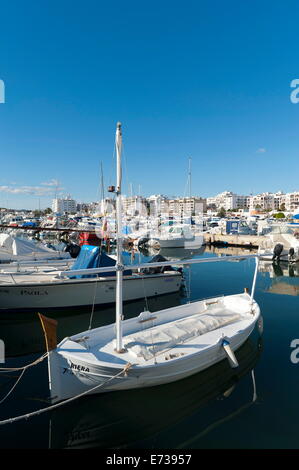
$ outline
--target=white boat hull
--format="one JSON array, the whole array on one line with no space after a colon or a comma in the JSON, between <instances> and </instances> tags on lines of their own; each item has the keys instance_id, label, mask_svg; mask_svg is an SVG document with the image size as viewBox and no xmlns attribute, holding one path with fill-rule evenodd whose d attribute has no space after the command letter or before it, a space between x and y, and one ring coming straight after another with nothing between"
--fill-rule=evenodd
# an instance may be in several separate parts
<instances>
[{"instance_id":1,"label":"white boat hull","mask_svg":"<svg viewBox=\"0 0 299 470\"><path fill-rule=\"evenodd\" d=\"M198 248L203 245L203 237L196 237L188 239L182 238L176 238L162 239L164 238L151 239L148 244L151 246L158 246L162 249L163 248L182 248L187 249L194 248Z\"/></svg>"},{"instance_id":2,"label":"white boat hull","mask_svg":"<svg viewBox=\"0 0 299 470\"><path fill-rule=\"evenodd\" d=\"M98 305L109 304L115 302L115 294L116 284L115 277L108 277L106 278L74 279L50 282L45 281L38 283L11 284L7 285L2 282L0 286L0 310L18 310L23 311L27 309L31 310L76 307L88 306L93 304ZM166 294L178 291L181 286L182 274L173 271L168 273L139 276L141 275L124 276L123 285L123 301L130 301L144 297L148 297ZM18 276L13 276L16 280Z\"/></svg>"},{"instance_id":3,"label":"white boat hull","mask_svg":"<svg viewBox=\"0 0 299 470\"><path fill-rule=\"evenodd\" d=\"M288 262L298 262L299 260L299 254L295 254L291 257L290 258L289 251L290 250L283 250L279 257L280 262L281 261ZM273 260L274 255L273 251L269 250L259 250L260 259L266 261L272 262Z\"/></svg>"},{"instance_id":4,"label":"white boat hull","mask_svg":"<svg viewBox=\"0 0 299 470\"><path fill-rule=\"evenodd\" d=\"M86 392L90 394L156 386L180 380L195 374L226 358L226 354L222 345L223 338L229 339L231 350L236 351L246 340L253 330L260 313L258 305L254 302L253 307L253 313L248 318L214 330L168 348L152 360L145 361L142 365L129 360L131 351L118 355L118 359L109 363L103 361L88 361L92 356L88 346L81 346L81 340L75 343L77 348L82 348L81 352L77 349L72 350L71 341L63 340L56 350L49 352L49 378L52 402L57 402ZM182 310L195 309L199 302L168 309L169 315L173 317ZM114 378L117 374L121 373L127 362L133 363L127 373ZM123 325L128 324L136 327L139 317L123 322ZM104 337L111 325L97 330L101 331L101 337ZM157 319L167 311L162 311L151 314ZM89 332L79 334L88 341ZM250 299L248 294L240 294L244 297ZM194 352L189 353L193 348ZM75 342L77 337L73 337Z\"/></svg>"}]
</instances>

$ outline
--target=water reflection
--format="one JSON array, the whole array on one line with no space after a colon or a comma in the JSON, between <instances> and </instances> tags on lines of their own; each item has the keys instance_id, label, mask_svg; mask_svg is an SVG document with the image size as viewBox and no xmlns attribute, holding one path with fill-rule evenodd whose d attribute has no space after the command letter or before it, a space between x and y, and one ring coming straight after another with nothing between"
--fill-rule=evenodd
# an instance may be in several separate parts
<instances>
[{"instance_id":1,"label":"water reflection","mask_svg":"<svg viewBox=\"0 0 299 470\"><path fill-rule=\"evenodd\" d=\"M261 338L255 339L251 336L236 354L239 364L239 369L232 369L226 360L194 376L172 384L146 389L116 392L89 397L73 404L59 409L52 413L50 420L50 448L57 448L137 448L152 448L157 446L157 435L160 443L166 438L169 448L181 447L192 448L198 447L195 443L208 429L216 427L220 414L224 420L249 407L256 400L256 392L255 383L248 380L248 386L246 396L242 395L240 407L236 409L238 382L252 371L256 364L260 355L262 346ZM215 402L216 398L224 400L214 422L211 414L205 408L211 401ZM196 434L198 439L194 439L194 428L192 435L189 434L191 418L196 420ZM179 433L169 433L169 427L178 425L180 429ZM173 441L179 438L179 442ZM231 402L229 407L227 401Z\"/></svg>"},{"instance_id":2,"label":"water reflection","mask_svg":"<svg viewBox=\"0 0 299 470\"><path fill-rule=\"evenodd\" d=\"M41 352L45 352L45 345L43 333L37 313L27 313L19 313L1 314L1 338L5 344L6 358ZM68 336L87 330L89 326L91 318L91 308L88 312L80 310L73 309L70 311L50 312L45 315L58 321L57 336L59 341ZM180 304L182 297L180 292L135 301L124 304L124 314L125 318L130 318L138 315L145 309L149 310L153 312L163 309L174 307ZM92 328L115 322L115 307L113 306L95 310L92 316Z\"/></svg>"},{"instance_id":3,"label":"water reflection","mask_svg":"<svg viewBox=\"0 0 299 470\"><path fill-rule=\"evenodd\" d=\"M155 249L151 247L147 249L140 249L139 251L143 256L150 257L154 256L159 254L169 260L176 260L189 259L195 256L201 255L205 252L206 246L202 246L199 248L194 249L176 248L169 248Z\"/></svg>"},{"instance_id":4,"label":"water reflection","mask_svg":"<svg viewBox=\"0 0 299 470\"><path fill-rule=\"evenodd\" d=\"M228 256L229 255L233 256L254 254L258 252L258 248L248 247L227 246L225 247L218 246L220 247L214 246L208 246L208 244L205 248L205 253L212 253L218 255L224 255Z\"/></svg>"},{"instance_id":5,"label":"water reflection","mask_svg":"<svg viewBox=\"0 0 299 470\"><path fill-rule=\"evenodd\" d=\"M273 263L266 261L260 261L259 266L259 271L261 272L265 282L265 291L270 293L284 295L299 296L299 263Z\"/></svg>"}]
</instances>

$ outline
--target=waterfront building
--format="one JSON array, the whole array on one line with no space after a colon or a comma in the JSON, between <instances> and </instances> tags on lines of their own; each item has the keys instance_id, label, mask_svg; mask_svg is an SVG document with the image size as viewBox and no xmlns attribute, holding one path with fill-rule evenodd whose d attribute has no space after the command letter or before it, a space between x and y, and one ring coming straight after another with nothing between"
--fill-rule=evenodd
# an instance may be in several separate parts
<instances>
[{"instance_id":1,"label":"waterfront building","mask_svg":"<svg viewBox=\"0 0 299 470\"><path fill-rule=\"evenodd\" d=\"M142 215L146 216L147 214L147 205L146 198L142 197L143 196L135 195L137 196L126 197L122 197L122 204L123 212L129 215Z\"/></svg>"},{"instance_id":2,"label":"waterfront building","mask_svg":"<svg viewBox=\"0 0 299 470\"><path fill-rule=\"evenodd\" d=\"M226 210L238 209L242 209L249 208L250 200L249 196L238 195L230 191L225 191L215 196L207 198L207 206L212 207L218 210L223 207Z\"/></svg>"},{"instance_id":3,"label":"waterfront building","mask_svg":"<svg viewBox=\"0 0 299 470\"><path fill-rule=\"evenodd\" d=\"M169 214L174 215L188 214L199 215L207 210L207 200L204 198L196 196L192 196L190 197L186 197L174 199L169 200Z\"/></svg>"},{"instance_id":4,"label":"waterfront building","mask_svg":"<svg viewBox=\"0 0 299 470\"><path fill-rule=\"evenodd\" d=\"M68 195L67 197L63 198L57 198L53 199L52 204L52 211L55 213L63 213L61 214L68 213L76 213L77 209L77 205L75 200L70 197L72 196Z\"/></svg>"},{"instance_id":5,"label":"waterfront building","mask_svg":"<svg viewBox=\"0 0 299 470\"><path fill-rule=\"evenodd\" d=\"M162 195L152 195L146 198L146 200L150 211L150 215L155 216L162 214L168 214L169 208L169 200L166 196Z\"/></svg>"}]
</instances>

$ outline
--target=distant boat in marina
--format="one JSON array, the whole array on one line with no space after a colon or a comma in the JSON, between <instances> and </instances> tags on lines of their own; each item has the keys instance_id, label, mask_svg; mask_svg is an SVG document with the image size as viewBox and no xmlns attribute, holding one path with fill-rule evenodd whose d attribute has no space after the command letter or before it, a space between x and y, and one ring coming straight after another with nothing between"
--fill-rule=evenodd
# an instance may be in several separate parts
<instances>
[{"instance_id":1,"label":"distant boat in marina","mask_svg":"<svg viewBox=\"0 0 299 470\"><path fill-rule=\"evenodd\" d=\"M8 234L0 233L0 263L7 263L16 261L36 261L66 259L72 259L69 253L65 251L58 251L48 247L45 244L31 240L13 236Z\"/></svg>"},{"instance_id":2,"label":"distant boat in marina","mask_svg":"<svg viewBox=\"0 0 299 470\"><path fill-rule=\"evenodd\" d=\"M276 261L299 262L299 235L295 233L291 228L285 225L281 224L279 225L272 225L271 229L264 235L265 239L263 245L259 247L258 253L263 259L271 261L276 260Z\"/></svg>"},{"instance_id":3,"label":"distant boat in marina","mask_svg":"<svg viewBox=\"0 0 299 470\"><path fill-rule=\"evenodd\" d=\"M203 245L203 235L196 235L188 224L178 224L171 226L161 226L160 234L152 235L148 242L148 246L159 246L161 249L166 248L182 248L187 249L198 248Z\"/></svg>"}]
</instances>

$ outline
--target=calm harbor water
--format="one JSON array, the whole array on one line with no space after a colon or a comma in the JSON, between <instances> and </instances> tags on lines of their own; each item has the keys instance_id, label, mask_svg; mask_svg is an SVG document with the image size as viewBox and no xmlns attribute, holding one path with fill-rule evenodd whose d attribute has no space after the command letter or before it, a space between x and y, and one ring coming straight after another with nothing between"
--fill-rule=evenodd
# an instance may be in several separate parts
<instances>
[{"instance_id":1,"label":"calm harbor water","mask_svg":"<svg viewBox=\"0 0 299 470\"><path fill-rule=\"evenodd\" d=\"M17 423L0 426L0 448L58 448L147 449L258 448L299 448L298 422L299 418L298 398L299 394L299 365L291 362L291 341L299 337L299 267L282 264L273 267L271 263L261 262L257 282L256 299L260 306L264 322L264 331L261 337L256 330L237 353L239 368L234 370L224 361L197 375L173 384L141 390L109 393L81 399L48 413ZM181 292L147 300L149 309L153 311L202 298L237 293L251 286L254 268L254 259L240 262L231 262L199 264L185 269L185 286ZM17 367L32 362L45 351L44 339L36 314L2 314L0 319L1 329L0 338L4 340L6 348L6 367ZM0 406L0 420L30 412L47 406L48 390L47 365L46 361L26 371L10 396ZM58 321L58 339L88 329L90 318L90 311L60 312L53 315ZM95 309L92 327L114 322L114 308ZM180 258L185 257L216 256L220 250L200 250L190 253L175 250L161 253L165 256ZM0 373L0 401L4 398L19 376L19 372L6 374ZM127 303L124 309L126 317L137 315L146 307L146 300ZM221 249L224 254L241 254L241 250ZM141 259L148 258L142 254Z\"/></svg>"}]
</instances>

